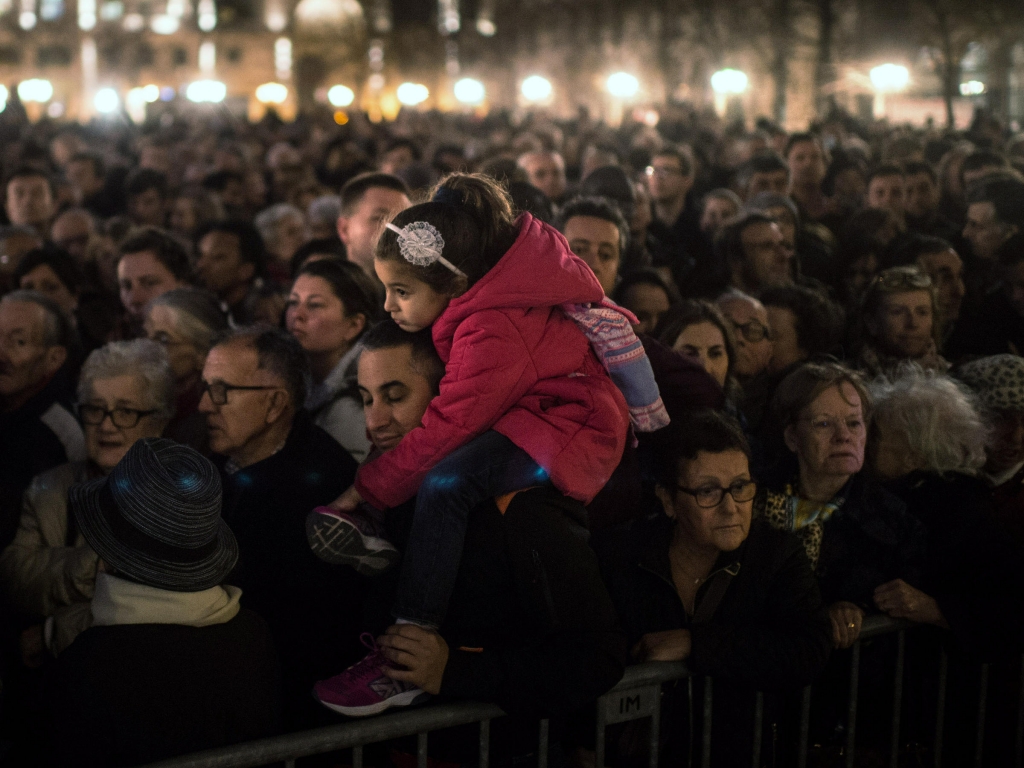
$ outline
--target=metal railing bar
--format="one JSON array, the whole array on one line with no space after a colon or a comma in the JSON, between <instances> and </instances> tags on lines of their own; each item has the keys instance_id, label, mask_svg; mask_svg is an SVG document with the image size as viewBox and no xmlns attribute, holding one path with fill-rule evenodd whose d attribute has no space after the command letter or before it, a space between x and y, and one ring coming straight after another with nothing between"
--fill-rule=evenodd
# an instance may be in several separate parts
<instances>
[{"instance_id":1,"label":"metal railing bar","mask_svg":"<svg viewBox=\"0 0 1024 768\"><path fill-rule=\"evenodd\" d=\"M898 768L902 704L906 638L904 629L897 632L897 656L895 665L893 695L892 736L891 737L890 768Z\"/></svg>"},{"instance_id":2,"label":"metal railing bar","mask_svg":"<svg viewBox=\"0 0 1024 768\"><path fill-rule=\"evenodd\" d=\"M479 751L479 756L478 760L479 768L489 768L490 725L491 720L484 720L480 722Z\"/></svg>"},{"instance_id":3,"label":"metal railing bar","mask_svg":"<svg viewBox=\"0 0 1024 768\"><path fill-rule=\"evenodd\" d=\"M806 768L808 759L809 743L809 726L811 702L811 686L807 686L802 690L801 703L801 710L799 727L798 760L798 768Z\"/></svg>"},{"instance_id":4,"label":"metal railing bar","mask_svg":"<svg viewBox=\"0 0 1024 768\"><path fill-rule=\"evenodd\" d=\"M941 768L944 737L945 704L947 689L948 663L948 656L944 648L940 655L936 718L935 739L933 750L936 768Z\"/></svg>"},{"instance_id":5,"label":"metal railing bar","mask_svg":"<svg viewBox=\"0 0 1024 768\"><path fill-rule=\"evenodd\" d=\"M291 759L285 762L285 768L295 768L296 759Z\"/></svg>"},{"instance_id":6,"label":"metal railing bar","mask_svg":"<svg viewBox=\"0 0 1024 768\"><path fill-rule=\"evenodd\" d=\"M977 728L974 764L977 768L981 768L984 746L984 737L988 692L989 664L981 664L981 669L979 675L979 698L977 720Z\"/></svg>"},{"instance_id":7,"label":"metal railing bar","mask_svg":"<svg viewBox=\"0 0 1024 768\"><path fill-rule=\"evenodd\" d=\"M197 753L152 764L153 768L253 768L302 756L318 754L414 735L425 732L474 723L503 716L504 712L497 705L468 702L456 702L445 706L417 708L408 711L295 733Z\"/></svg>"},{"instance_id":8,"label":"metal railing bar","mask_svg":"<svg viewBox=\"0 0 1024 768\"><path fill-rule=\"evenodd\" d=\"M363 746L359 745L353 747L353 768L363 768Z\"/></svg>"},{"instance_id":9,"label":"metal railing bar","mask_svg":"<svg viewBox=\"0 0 1024 768\"><path fill-rule=\"evenodd\" d=\"M854 768L855 760L856 724L858 701L859 671L861 644L859 638L852 646L847 723L845 764L847 768Z\"/></svg>"},{"instance_id":10,"label":"metal railing bar","mask_svg":"<svg viewBox=\"0 0 1024 768\"><path fill-rule=\"evenodd\" d=\"M417 768L427 768L427 763L428 755L427 751L428 747L428 732L422 732L417 735Z\"/></svg>"},{"instance_id":11,"label":"metal railing bar","mask_svg":"<svg viewBox=\"0 0 1024 768\"><path fill-rule=\"evenodd\" d=\"M595 748L595 764L596 768L605 768L606 746L605 736L606 726L606 707L603 697L598 699L597 706Z\"/></svg>"},{"instance_id":12,"label":"metal railing bar","mask_svg":"<svg viewBox=\"0 0 1024 768\"><path fill-rule=\"evenodd\" d=\"M549 735L550 721L547 719L541 719L539 727L538 752L538 768L547 768L548 761L549 741Z\"/></svg>"},{"instance_id":13,"label":"metal railing bar","mask_svg":"<svg viewBox=\"0 0 1024 768\"><path fill-rule=\"evenodd\" d=\"M762 691L757 691L755 695L754 720L754 729L752 753L752 768L759 768L762 745L764 706L764 695Z\"/></svg>"},{"instance_id":14,"label":"metal railing bar","mask_svg":"<svg viewBox=\"0 0 1024 768\"><path fill-rule=\"evenodd\" d=\"M702 735L702 768L710 768L711 764L711 750L712 718L713 704L712 695L713 681L711 677L704 677L704 691Z\"/></svg>"}]
</instances>

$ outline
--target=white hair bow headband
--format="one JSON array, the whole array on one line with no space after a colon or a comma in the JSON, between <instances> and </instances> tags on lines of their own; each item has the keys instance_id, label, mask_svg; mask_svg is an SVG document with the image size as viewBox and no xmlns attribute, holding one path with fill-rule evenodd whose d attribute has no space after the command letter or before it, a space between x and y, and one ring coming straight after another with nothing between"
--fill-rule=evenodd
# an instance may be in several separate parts
<instances>
[{"instance_id":1,"label":"white hair bow headband","mask_svg":"<svg viewBox=\"0 0 1024 768\"><path fill-rule=\"evenodd\" d=\"M386 228L396 233L401 254L405 260L414 265L425 267L437 262L441 264L456 274L466 278L466 274L442 256L444 245L444 240L440 232L431 224L421 221L417 221L400 228L392 223L387 223Z\"/></svg>"}]
</instances>

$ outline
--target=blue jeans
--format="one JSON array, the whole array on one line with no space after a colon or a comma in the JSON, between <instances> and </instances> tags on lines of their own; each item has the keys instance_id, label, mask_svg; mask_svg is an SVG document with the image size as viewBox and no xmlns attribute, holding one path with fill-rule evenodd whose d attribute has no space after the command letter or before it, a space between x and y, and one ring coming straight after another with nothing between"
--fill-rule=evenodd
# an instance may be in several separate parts
<instances>
[{"instance_id":1,"label":"blue jeans","mask_svg":"<svg viewBox=\"0 0 1024 768\"><path fill-rule=\"evenodd\" d=\"M498 496L549 482L548 473L525 452L504 436L494 431L488 431L445 457L425 478L418 492L412 526L403 559L398 589L392 613L395 618L439 628L444 618L457 575L470 511L482 502Z\"/></svg>"}]
</instances>

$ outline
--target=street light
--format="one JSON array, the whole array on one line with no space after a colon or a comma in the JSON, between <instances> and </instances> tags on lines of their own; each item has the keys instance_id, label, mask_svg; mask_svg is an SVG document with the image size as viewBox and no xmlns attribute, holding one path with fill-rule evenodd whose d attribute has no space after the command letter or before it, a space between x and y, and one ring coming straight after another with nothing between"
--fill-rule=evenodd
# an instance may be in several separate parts
<instances>
[{"instance_id":1,"label":"street light","mask_svg":"<svg viewBox=\"0 0 1024 768\"><path fill-rule=\"evenodd\" d=\"M115 112L119 108L120 102L120 98L117 92L113 88L105 87L98 90L94 97L94 105L97 111L103 114L109 114Z\"/></svg>"},{"instance_id":2,"label":"street light","mask_svg":"<svg viewBox=\"0 0 1024 768\"><path fill-rule=\"evenodd\" d=\"M142 97L145 102L150 103L156 102L160 98L161 92L160 87L154 84L148 84L142 88Z\"/></svg>"},{"instance_id":3,"label":"street light","mask_svg":"<svg viewBox=\"0 0 1024 768\"><path fill-rule=\"evenodd\" d=\"M53 87L49 80L41 79L29 79L19 83L17 90L19 98L24 102L34 102L43 103L49 101L53 95Z\"/></svg>"},{"instance_id":4,"label":"street light","mask_svg":"<svg viewBox=\"0 0 1024 768\"><path fill-rule=\"evenodd\" d=\"M331 87L328 92L328 99L332 106L339 107L347 107L353 103L355 96L354 91L350 88L344 85L339 84Z\"/></svg>"},{"instance_id":5,"label":"street light","mask_svg":"<svg viewBox=\"0 0 1024 768\"><path fill-rule=\"evenodd\" d=\"M264 104L281 104L287 99L288 93L287 87L281 83L269 82L258 86L255 92L256 99Z\"/></svg>"},{"instance_id":6,"label":"street light","mask_svg":"<svg viewBox=\"0 0 1024 768\"><path fill-rule=\"evenodd\" d=\"M891 63L887 63L874 67L869 74L871 82L876 91L880 93L887 93L901 91L909 84L910 76L907 67Z\"/></svg>"},{"instance_id":7,"label":"street light","mask_svg":"<svg viewBox=\"0 0 1024 768\"><path fill-rule=\"evenodd\" d=\"M485 86L479 81L471 78L463 78L456 82L453 89L456 99L463 104L472 105L477 105L484 101L486 94Z\"/></svg>"},{"instance_id":8,"label":"street light","mask_svg":"<svg viewBox=\"0 0 1024 768\"><path fill-rule=\"evenodd\" d=\"M186 97L191 101L197 103L220 103L226 98L226 85L222 82L214 80L201 80L190 83L186 90Z\"/></svg>"},{"instance_id":9,"label":"street light","mask_svg":"<svg viewBox=\"0 0 1024 768\"><path fill-rule=\"evenodd\" d=\"M630 99L638 93L640 85L638 79L634 76L625 72L616 72L609 77L606 84L607 89L612 96L621 99Z\"/></svg>"},{"instance_id":10,"label":"street light","mask_svg":"<svg viewBox=\"0 0 1024 768\"><path fill-rule=\"evenodd\" d=\"M534 75L526 78L521 85L521 92L524 98L528 101L536 102L543 101L551 97L553 90L551 82L547 79L538 75Z\"/></svg>"},{"instance_id":11,"label":"street light","mask_svg":"<svg viewBox=\"0 0 1024 768\"><path fill-rule=\"evenodd\" d=\"M976 80L971 80L959 85L960 93L964 96L970 96L983 94L986 89L985 85L983 82Z\"/></svg>"},{"instance_id":12,"label":"street light","mask_svg":"<svg viewBox=\"0 0 1024 768\"><path fill-rule=\"evenodd\" d=\"M399 102L406 106L415 106L425 101L429 96L429 89L424 85L416 83L406 82L398 86L396 94Z\"/></svg>"},{"instance_id":13,"label":"street light","mask_svg":"<svg viewBox=\"0 0 1024 768\"><path fill-rule=\"evenodd\" d=\"M722 95L738 95L743 93L747 90L749 83L748 77L744 72L734 69L723 69L714 73L711 78L711 85L715 93Z\"/></svg>"}]
</instances>

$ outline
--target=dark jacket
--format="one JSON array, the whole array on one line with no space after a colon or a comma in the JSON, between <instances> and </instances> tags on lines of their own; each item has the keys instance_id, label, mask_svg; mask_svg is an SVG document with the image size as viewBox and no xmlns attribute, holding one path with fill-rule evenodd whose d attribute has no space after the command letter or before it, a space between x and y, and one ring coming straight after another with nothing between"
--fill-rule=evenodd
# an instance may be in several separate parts
<instances>
[{"instance_id":1,"label":"dark jacket","mask_svg":"<svg viewBox=\"0 0 1024 768\"><path fill-rule=\"evenodd\" d=\"M305 518L314 507L329 503L351 485L357 467L351 456L304 413L299 413L283 448L273 456L230 475L223 472L223 458L215 461L222 470L223 516L239 541L239 564L225 582L242 588L245 606L261 615L267 622L281 658L284 687L286 728L298 728L331 721L328 711L314 702L311 692L314 682L338 673L366 652L358 642L363 580L350 569L330 565L313 555L305 534Z\"/></svg>"},{"instance_id":2,"label":"dark jacket","mask_svg":"<svg viewBox=\"0 0 1024 768\"><path fill-rule=\"evenodd\" d=\"M56 660L47 687L48 715L55 766L135 766L191 752L274 735L280 726L277 665L267 627L259 617L244 608L229 622L200 628L173 624L143 624L93 627L86 631Z\"/></svg>"},{"instance_id":3,"label":"dark jacket","mask_svg":"<svg viewBox=\"0 0 1024 768\"><path fill-rule=\"evenodd\" d=\"M713 739L712 754L716 765L739 765L750 761L754 690L778 691L801 687L813 681L824 667L830 652L830 627L810 565L800 542L791 533L775 530L759 519L752 522L748 537L735 552L722 552L709 578L699 590L696 601L698 614L718 574L735 573L709 620L698 624L685 610L672 580L669 552L674 522L660 513L599 537L595 544L603 575L631 643L651 632L686 629L691 633L692 649L688 663L695 674L714 679ZM664 765L677 764L687 739L687 695L685 682L667 689L662 728L667 740ZM769 716L775 702L769 700Z\"/></svg>"},{"instance_id":4,"label":"dark jacket","mask_svg":"<svg viewBox=\"0 0 1024 768\"><path fill-rule=\"evenodd\" d=\"M581 504L546 486L517 493L503 514L492 500L481 504L470 514L462 558L448 612L439 631L451 648L439 698L494 702L512 716L493 723L491 738L495 756L521 755L537 750L537 717L560 718L583 708L619 681L629 654L583 526L587 514ZM432 749L432 753L476 757L476 728ZM388 513L404 519L388 523L393 538L402 549L412 511L409 504ZM553 722L552 745L560 738L560 720ZM373 602L387 609L391 601L383 596ZM382 584L394 580L393 572L377 580ZM377 631L391 621L379 617Z\"/></svg>"},{"instance_id":5,"label":"dark jacket","mask_svg":"<svg viewBox=\"0 0 1024 768\"><path fill-rule=\"evenodd\" d=\"M927 532L927 545L921 589L935 599L960 647L970 653L988 658L1001 653L1019 653L1024 635L1024 618L1016 607L1024 602L1021 553L1015 543L1002 534L993 517L992 493L980 480L958 473L941 476L931 473L915 472L891 484L890 488L906 502L909 512L923 523Z\"/></svg>"},{"instance_id":6,"label":"dark jacket","mask_svg":"<svg viewBox=\"0 0 1024 768\"><path fill-rule=\"evenodd\" d=\"M877 612L873 598L874 589L883 583L900 578L915 586L920 586L926 541L924 528L918 520L907 512L905 504L893 494L860 473L853 477L844 492L846 498L840 509L825 522L817 570L822 597L827 605L841 600L853 603L870 613Z\"/></svg>"},{"instance_id":7,"label":"dark jacket","mask_svg":"<svg viewBox=\"0 0 1024 768\"><path fill-rule=\"evenodd\" d=\"M73 410L70 387L63 368L44 388L19 408L10 412L0 412L0 550L12 541L20 517L22 496L35 476L47 470L66 463L85 459L84 435Z\"/></svg>"}]
</instances>

